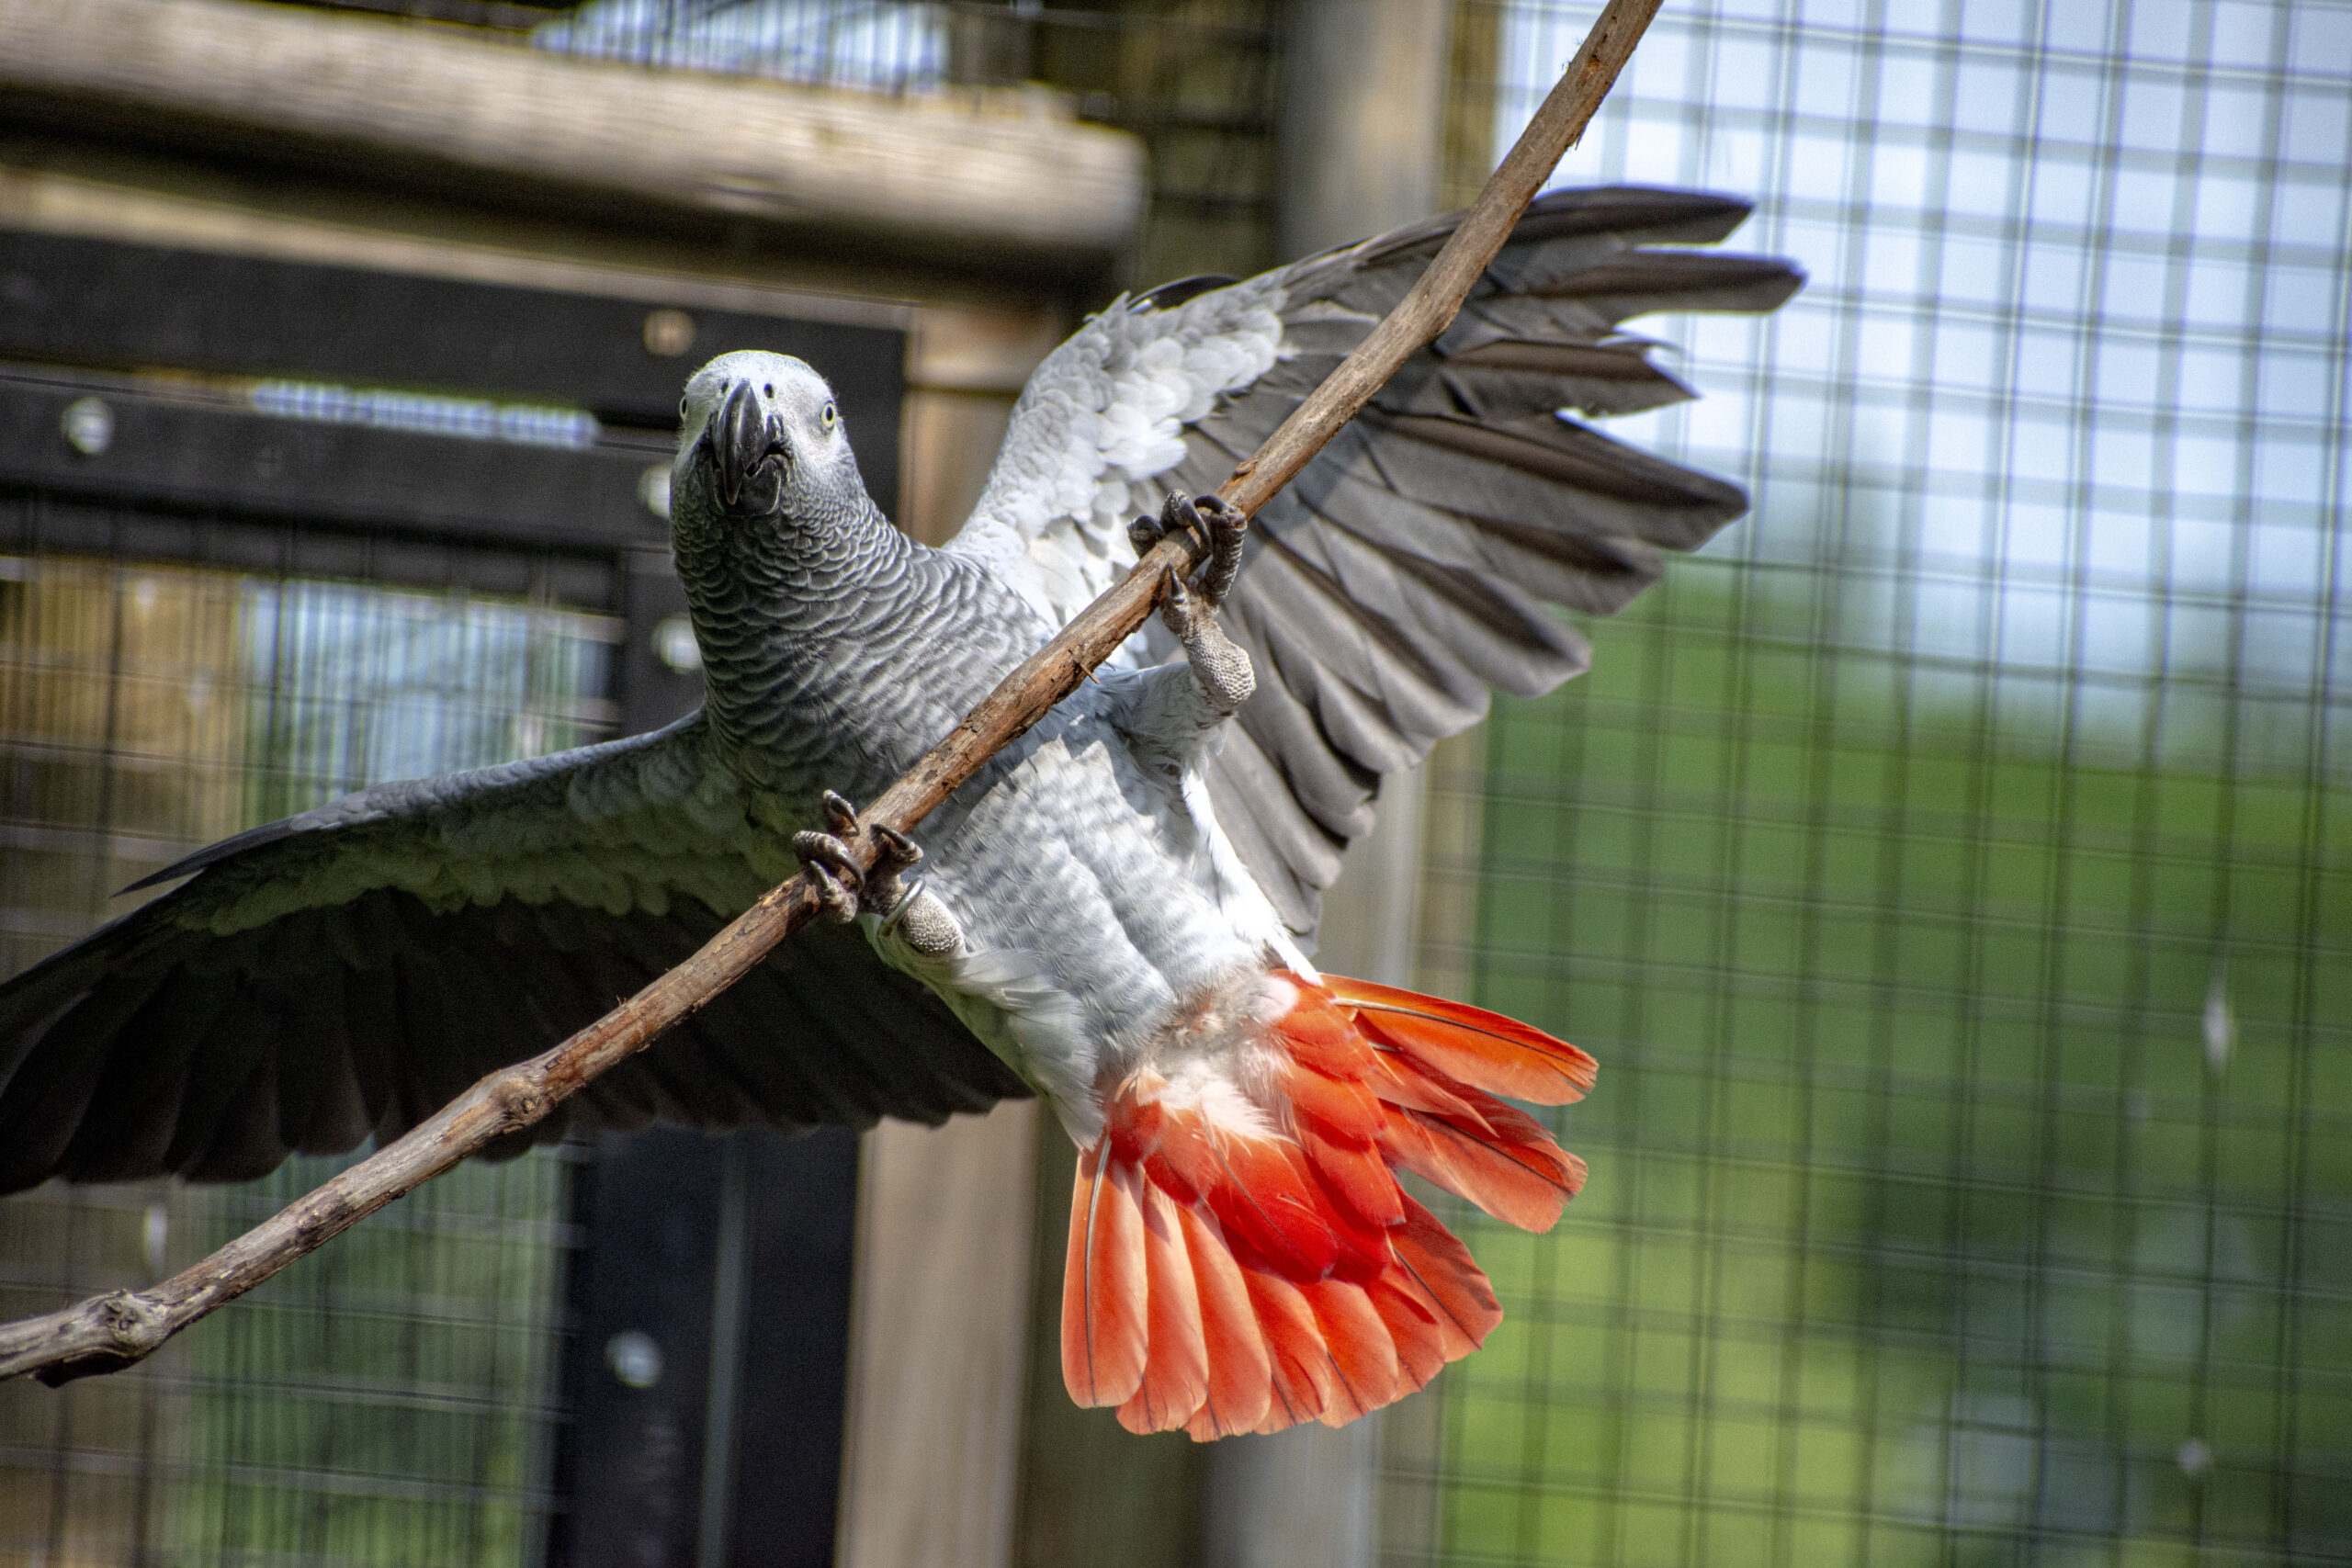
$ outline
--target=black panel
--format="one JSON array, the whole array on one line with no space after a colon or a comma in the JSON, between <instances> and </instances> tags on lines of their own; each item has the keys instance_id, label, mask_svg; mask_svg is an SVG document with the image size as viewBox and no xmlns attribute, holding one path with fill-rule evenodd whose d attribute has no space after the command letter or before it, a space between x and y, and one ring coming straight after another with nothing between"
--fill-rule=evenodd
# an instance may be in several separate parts
<instances>
[{"instance_id":1,"label":"black panel","mask_svg":"<svg viewBox=\"0 0 2352 1568\"><path fill-rule=\"evenodd\" d=\"M180 563L263 573L349 580L513 596L540 594L558 604L603 610L621 603L615 556L458 538L439 541L383 532L348 531L311 525L298 518L269 522L203 513L174 513L100 499L87 501L39 491L12 494L0 486L0 552L94 555L125 560Z\"/></svg>"},{"instance_id":2,"label":"black panel","mask_svg":"<svg viewBox=\"0 0 2352 1568\"><path fill-rule=\"evenodd\" d=\"M286 419L109 389L99 395L114 415L112 442L94 457L70 446L60 428L64 410L85 393L76 387L0 380L0 487L437 536L522 541L608 553L618 547L666 543L668 528L637 496L639 477L659 456L625 450L560 448Z\"/></svg>"},{"instance_id":3,"label":"black panel","mask_svg":"<svg viewBox=\"0 0 2352 1568\"><path fill-rule=\"evenodd\" d=\"M856 1135L829 1127L797 1137L756 1129L722 1140L666 1129L601 1137L582 1178L574 1210L584 1241L569 1289L573 1333L563 1375L570 1416L558 1462L557 1490L569 1501L549 1536L551 1568L666 1568L707 1561L701 1533L713 1521L725 1528L722 1561L735 1568L824 1568L832 1562L843 1435L858 1152ZM631 1387L615 1369L615 1339L641 1334L660 1351L660 1376L648 1387ZM723 1437L720 1464L709 1470L706 1437ZM733 1365L733 1382L714 1386L713 1368ZM715 1521L702 1515L706 1502L721 1510Z\"/></svg>"},{"instance_id":4,"label":"black panel","mask_svg":"<svg viewBox=\"0 0 2352 1568\"><path fill-rule=\"evenodd\" d=\"M798 1138L753 1134L744 1293L754 1325L745 1340L737 1431L732 1524L727 1560L733 1568L825 1568L833 1562L846 1393L858 1140L843 1128L822 1128Z\"/></svg>"},{"instance_id":5,"label":"black panel","mask_svg":"<svg viewBox=\"0 0 2352 1568\"><path fill-rule=\"evenodd\" d=\"M679 1568L695 1562L708 1389L712 1285L718 1259L717 1213L721 1190L721 1145L696 1133L657 1129L601 1138L579 1181L574 1213L586 1239L569 1284L574 1330L563 1378L571 1420L559 1453L557 1486L570 1503L550 1529L549 1562L565 1568ZM658 1373L642 1388L624 1381L611 1360L617 1337L644 1335L658 1354Z\"/></svg>"},{"instance_id":6,"label":"black panel","mask_svg":"<svg viewBox=\"0 0 2352 1568\"><path fill-rule=\"evenodd\" d=\"M628 631L620 663L619 711L624 730L633 734L658 728L687 714L704 699L704 681L699 670L680 671L661 658L655 640L664 623L687 615L688 602L667 549L629 551L626 561L625 612Z\"/></svg>"},{"instance_id":7,"label":"black panel","mask_svg":"<svg viewBox=\"0 0 2352 1568\"><path fill-rule=\"evenodd\" d=\"M628 622L618 693L629 730L660 725L700 698L700 676L673 671L654 655L654 626L684 605L667 561L667 527L639 498L644 470L661 462L684 378L704 359L730 348L765 347L803 356L832 381L870 490L888 505L896 496L904 341L901 332L688 308L694 341L669 356L647 349L649 302L17 233L0 233L0 552L43 550L522 593L623 611ZM584 1234L565 1292L571 1329L549 1562L576 1568L685 1568L723 1540L730 1564L828 1564L838 1510L858 1142L839 1130L791 1140L763 1132L727 1140L662 1129L602 1139L582 1171L574 1214ZM265 414L249 408L250 385L226 378L271 378L545 403L594 412L605 427L593 446L546 446ZM106 402L112 434L77 450L62 430L65 408L85 396ZM659 1348L660 1376L624 1380L610 1359L616 1337L632 1333Z\"/></svg>"},{"instance_id":8,"label":"black panel","mask_svg":"<svg viewBox=\"0 0 2352 1568\"><path fill-rule=\"evenodd\" d=\"M237 374L305 377L375 385L472 389L583 407L607 421L658 427L673 424L684 377L708 357L737 348L766 348L804 357L831 380L854 433L860 418L892 424L903 389L903 334L897 330L681 306L694 331L676 355L657 355L647 348L647 319L662 302L19 232L0 234L0 356L130 367L171 366ZM877 450L865 472L886 501L895 485L895 454L883 472Z\"/></svg>"}]
</instances>

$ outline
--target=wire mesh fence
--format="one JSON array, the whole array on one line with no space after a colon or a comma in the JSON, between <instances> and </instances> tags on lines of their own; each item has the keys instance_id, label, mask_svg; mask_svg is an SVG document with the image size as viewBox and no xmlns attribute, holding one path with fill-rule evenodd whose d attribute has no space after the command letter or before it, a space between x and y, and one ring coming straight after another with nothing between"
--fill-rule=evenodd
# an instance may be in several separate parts
<instances>
[{"instance_id":1,"label":"wire mesh fence","mask_svg":"<svg viewBox=\"0 0 2352 1568\"><path fill-rule=\"evenodd\" d=\"M1475 920L1428 930L1428 964L1471 976L1479 999L1559 1031L1600 1056L1600 1089L1560 1122L1594 1179L1551 1237L1475 1227L1512 1317L1484 1353L1447 1375L1442 1431L1421 1453L1392 1450L1391 1488L1437 1492L1435 1540L1388 1542L1390 1560L1503 1563L2311 1562L2352 1561L2352 893L2344 551L2352 7L2330 2L1905 6L1704 1L1668 8L1561 180L1692 184L1761 197L1741 243L1798 257L1814 283L1770 321L1683 319L1645 328L1685 345L1706 401L1613 427L1750 484L1758 510L1596 637L1595 672L1544 701L1499 704L1469 788L1485 831L1432 882ZM1496 5L1498 131L1512 132L1590 19L1588 6Z\"/></svg>"},{"instance_id":2,"label":"wire mesh fence","mask_svg":"<svg viewBox=\"0 0 2352 1568\"><path fill-rule=\"evenodd\" d=\"M569 1156L560 1151L455 1171L130 1371L51 1391L23 1382L0 1384L0 1563L504 1563L536 1560L549 1509ZM237 828L304 808L372 781L489 763L582 742L607 731L616 621L545 604L96 558L0 558L0 829L8 836L0 928L11 973L127 905L113 890ZM193 1261L313 1186L348 1159L298 1158L261 1182L232 1187L47 1187L0 1201L0 1316L42 1311L103 1289L141 1286Z\"/></svg>"}]
</instances>

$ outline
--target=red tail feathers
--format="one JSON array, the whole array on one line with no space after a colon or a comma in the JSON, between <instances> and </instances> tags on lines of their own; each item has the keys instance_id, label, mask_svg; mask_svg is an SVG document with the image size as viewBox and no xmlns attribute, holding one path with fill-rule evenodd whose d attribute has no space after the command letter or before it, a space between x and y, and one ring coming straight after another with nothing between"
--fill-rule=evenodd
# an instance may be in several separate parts
<instances>
[{"instance_id":1,"label":"red tail feathers","mask_svg":"<svg viewBox=\"0 0 2352 1568\"><path fill-rule=\"evenodd\" d=\"M1577 1100L1593 1083L1594 1063L1587 1054L1517 1021L1475 1008L1336 976L1318 987L1282 971L1267 977L1233 1068L1148 1057L1112 1094L1103 1136L1080 1155L1064 1285L1062 1339L1065 1382L1080 1405L1116 1405L1122 1423L1138 1433L1182 1427L1197 1439L1282 1428L1312 1418L1337 1426L1422 1387L1442 1366L1477 1348L1502 1315L1487 1280L1461 1243L1398 1185L1394 1169L1411 1170L1522 1229L1547 1229L1584 1181L1585 1167L1498 1094L1556 1104Z\"/></svg>"}]
</instances>

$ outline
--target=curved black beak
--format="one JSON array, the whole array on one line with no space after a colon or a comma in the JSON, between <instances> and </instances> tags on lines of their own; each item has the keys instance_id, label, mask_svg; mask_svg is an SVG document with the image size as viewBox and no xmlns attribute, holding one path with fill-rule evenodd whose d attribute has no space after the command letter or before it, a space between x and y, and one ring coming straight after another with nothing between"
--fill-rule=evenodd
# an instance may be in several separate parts
<instances>
[{"instance_id":1,"label":"curved black beak","mask_svg":"<svg viewBox=\"0 0 2352 1568\"><path fill-rule=\"evenodd\" d=\"M723 503L730 509L738 505L755 475L773 455L766 423L750 383L738 383L713 416L704 436L711 451L716 485Z\"/></svg>"}]
</instances>

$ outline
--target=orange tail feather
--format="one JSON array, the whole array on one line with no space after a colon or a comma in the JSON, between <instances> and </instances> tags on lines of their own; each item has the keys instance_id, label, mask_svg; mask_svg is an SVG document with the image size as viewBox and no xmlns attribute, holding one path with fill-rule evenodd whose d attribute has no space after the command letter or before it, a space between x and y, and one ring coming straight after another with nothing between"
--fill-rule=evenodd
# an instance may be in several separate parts
<instances>
[{"instance_id":1,"label":"orange tail feather","mask_svg":"<svg viewBox=\"0 0 2352 1568\"><path fill-rule=\"evenodd\" d=\"M1064 1371L1070 1396L1081 1406L1124 1404L1142 1382L1149 1341L1146 1315L1149 1292L1138 1174L1133 1167L1104 1160L1101 1145L1081 1154L1075 1194L1063 1307Z\"/></svg>"},{"instance_id":2,"label":"orange tail feather","mask_svg":"<svg viewBox=\"0 0 2352 1568\"><path fill-rule=\"evenodd\" d=\"M1345 977L1325 976L1331 994L1389 1043L1441 1074L1479 1089L1543 1104L1567 1104L1582 1098L1593 1086L1597 1065L1589 1054L1515 1020L1475 1007Z\"/></svg>"},{"instance_id":3,"label":"orange tail feather","mask_svg":"<svg viewBox=\"0 0 2352 1568\"><path fill-rule=\"evenodd\" d=\"M1584 1181L1584 1166L1498 1093L1555 1104L1578 1099L1594 1079L1591 1057L1524 1024L1476 1009L1335 976L1320 987L1280 972L1262 983L1289 1008L1256 1038L1287 1061L1254 1099L1175 1096L1159 1071L1141 1067L1109 1096L1105 1134L1080 1159L1065 1277L1062 1349L1066 1382L1079 1404L1117 1405L1120 1421L1136 1432L1183 1428L1198 1440L1318 1419L1336 1426L1424 1386L1443 1366L1478 1348L1503 1315L1487 1280L1461 1243L1396 1183L1396 1169L1411 1169L1522 1228L1545 1229Z\"/></svg>"},{"instance_id":4,"label":"orange tail feather","mask_svg":"<svg viewBox=\"0 0 2352 1568\"><path fill-rule=\"evenodd\" d=\"M1202 1318L1206 1366L1207 1396L1185 1427L1198 1440L1250 1431L1262 1422L1272 1399L1272 1364L1263 1336L1251 1305L1242 1269L1216 1230L1215 1221L1192 1206L1178 1210L1193 1270Z\"/></svg>"},{"instance_id":5,"label":"orange tail feather","mask_svg":"<svg viewBox=\"0 0 2352 1568\"><path fill-rule=\"evenodd\" d=\"M1148 1356L1138 1388L1118 1410L1118 1419L1133 1432L1148 1433L1183 1425L1208 1397L1208 1355L1198 1289L1175 1201L1163 1189L1148 1182L1142 1183L1145 1252L1149 1297L1147 1315Z\"/></svg>"}]
</instances>

